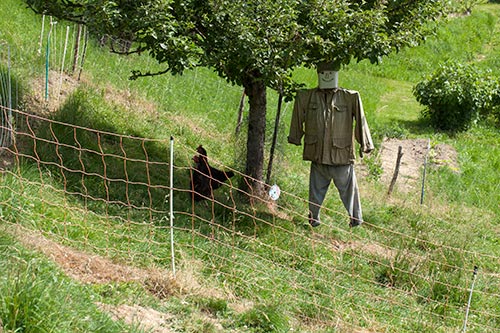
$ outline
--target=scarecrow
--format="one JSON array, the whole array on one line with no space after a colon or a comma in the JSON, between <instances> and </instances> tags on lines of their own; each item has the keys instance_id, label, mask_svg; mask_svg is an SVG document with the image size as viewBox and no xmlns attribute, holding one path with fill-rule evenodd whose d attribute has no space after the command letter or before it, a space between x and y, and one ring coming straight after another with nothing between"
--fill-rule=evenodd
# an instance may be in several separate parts
<instances>
[{"instance_id":1,"label":"scarecrow","mask_svg":"<svg viewBox=\"0 0 500 333\"><path fill-rule=\"evenodd\" d=\"M338 72L341 65L331 62L322 62L317 65L318 81L318 87L299 91L295 99L288 140L290 144L300 145L304 137L303 160L311 161L309 185L309 222L311 226L316 227L320 225L320 209L332 179L350 218L350 227L359 226L363 221L361 204L354 167L355 157L355 140L360 144L359 154L362 158L364 153L369 153L374 150L374 146L364 112L360 95L357 91L345 89L338 86Z\"/></svg>"}]
</instances>

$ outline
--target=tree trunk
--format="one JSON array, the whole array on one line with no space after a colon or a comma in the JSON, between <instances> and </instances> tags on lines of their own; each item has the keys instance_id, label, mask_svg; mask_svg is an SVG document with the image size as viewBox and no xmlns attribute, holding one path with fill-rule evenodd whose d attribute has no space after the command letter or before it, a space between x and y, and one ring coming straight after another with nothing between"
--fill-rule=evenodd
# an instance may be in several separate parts
<instances>
[{"instance_id":1,"label":"tree trunk","mask_svg":"<svg viewBox=\"0 0 500 333\"><path fill-rule=\"evenodd\" d=\"M249 105L249 115L248 128L247 147L246 170L246 175L252 178L246 180L246 184L253 195L261 195L263 190L263 175L264 153L266 122L266 85L262 82L254 78L249 80L245 86L245 92L248 97Z\"/></svg>"}]
</instances>

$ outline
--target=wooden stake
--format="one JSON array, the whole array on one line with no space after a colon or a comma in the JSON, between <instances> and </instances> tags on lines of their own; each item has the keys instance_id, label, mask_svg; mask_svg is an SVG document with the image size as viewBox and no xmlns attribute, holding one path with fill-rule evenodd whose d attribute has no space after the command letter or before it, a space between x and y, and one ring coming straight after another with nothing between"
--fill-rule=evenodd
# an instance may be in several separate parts
<instances>
[{"instance_id":1,"label":"wooden stake","mask_svg":"<svg viewBox=\"0 0 500 333\"><path fill-rule=\"evenodd\" d=\"M402 150L402 146L399 146L398 148L398 152L395 170L388 190L388 194L389 196L392 192L398 177L401 160L401 159L403 155Z\"/></svg>"},{"instance_id":2,"label":"wooden stake","mask_svg":"<svg viewBox=\"0 0 500 333\"><path fill-rule=\"evenodd\" d=\"M424 165L421 190L421 195L420 204L424 204L423 203L425 191L425 181L427 164L427 160L430 149L430 138L428 141L427 149L424 161Z\"/></svg>"}]
</instances>

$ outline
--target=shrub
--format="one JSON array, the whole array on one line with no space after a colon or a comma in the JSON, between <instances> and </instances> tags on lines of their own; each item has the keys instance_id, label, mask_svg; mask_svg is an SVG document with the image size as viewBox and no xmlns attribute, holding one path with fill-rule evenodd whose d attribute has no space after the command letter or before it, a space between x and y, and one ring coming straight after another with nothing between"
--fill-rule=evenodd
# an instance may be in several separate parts
<instances>
[{"instance_id":1,"label":"shrub","mask_svg":"<svg viewBox=\"0 0 500 333\"><path fill-rule=\"evenodd\" d=\"M419 103L427 107L423 112L424 117L428 117L432 125L438 129L450 131L466 131L481 116L486 116L492 112L495 103L494 100L495 90L498 89L498 81L490 77L489 73L481 71L475 67L458 63L448 62L439 67L430 77L417 84L413 89L413 93Z\"/></svg>"}]
</instances>

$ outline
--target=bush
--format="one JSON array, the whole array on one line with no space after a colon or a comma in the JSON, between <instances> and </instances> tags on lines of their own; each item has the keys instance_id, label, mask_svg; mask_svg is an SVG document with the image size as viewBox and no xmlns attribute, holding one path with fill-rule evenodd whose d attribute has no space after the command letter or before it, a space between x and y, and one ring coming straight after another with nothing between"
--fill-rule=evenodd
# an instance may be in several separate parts
<instances>
[{"instance_id":1,"label":"bush","mask_svg":"<svg viewBox=\"0 0 500 333\"><path fill-rule=\"evenodd\" d=\"M494 97L498 88L499 82L489 76L489 73L483 72L471 65L466 65L457 63L447 62L439 67L429 78L422 81L413 88L413 93L419 103L427 107L423 112L424 116L430 119L431 124L438 129L449 131L466 131L481 116L488 116L494 108L496 103Z\"/></svg>"}]
</instances>

